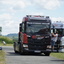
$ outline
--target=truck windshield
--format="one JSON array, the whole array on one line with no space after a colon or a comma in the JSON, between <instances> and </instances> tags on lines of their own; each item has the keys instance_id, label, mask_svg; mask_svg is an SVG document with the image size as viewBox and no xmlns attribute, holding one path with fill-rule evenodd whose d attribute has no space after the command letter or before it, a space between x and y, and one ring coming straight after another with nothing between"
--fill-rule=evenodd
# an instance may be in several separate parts
<instances>
[{"instance_id":1,"label":"truck windshield","mask_svg":"<svg viewBox=\"0 0 64 64\"><path fill-rule=\"evenodd\" d=\"M35 32L42 33L46 33L50 32L50 24L48 23L27 23L27 31L26 29L27 33L31 33L29 32L33 33L37 33Z\"/></svg>"}]
</instances>

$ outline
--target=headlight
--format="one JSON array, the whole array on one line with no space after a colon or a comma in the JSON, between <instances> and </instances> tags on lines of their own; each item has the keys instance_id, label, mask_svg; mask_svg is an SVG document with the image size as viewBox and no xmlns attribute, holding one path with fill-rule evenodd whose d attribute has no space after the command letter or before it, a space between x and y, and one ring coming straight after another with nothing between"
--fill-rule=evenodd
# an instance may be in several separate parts
<instances>
[{"instance_id":1,"label":"headlight","mask_svg":"<svg viewBox=\"0 0 64 64\"><path fill-rule=\"evenodd\" d=\"M45 36L45 38L49 38L49 36Z\"/></svg>"},{"instance_id":2,"label":"headlight","mask_svg":"<svg viewBox=\"0 0 64 64\"><path fill-rule=\"evenodd\" d=\"M28 45L24 44L23 43L23 47L28 47Z\"/></svg>"},{"instance_id":3,"label":"headlight","mask_svg":"<svg viewBox=\"0 0 64 64\"><path fill-rule=\"evenodd\" d=\"M27 37L32 37L29 35L27 35Z\"/></svg>"},{"instance_id":4,"label":"headlight","mask_svg":"<svg viewBox=\"0 0 64 64\"><path fill-rule=\"evenodd\" d=\"M47 48L51 48L51 45L48 45Z\"/></svg>"}]
</instances>

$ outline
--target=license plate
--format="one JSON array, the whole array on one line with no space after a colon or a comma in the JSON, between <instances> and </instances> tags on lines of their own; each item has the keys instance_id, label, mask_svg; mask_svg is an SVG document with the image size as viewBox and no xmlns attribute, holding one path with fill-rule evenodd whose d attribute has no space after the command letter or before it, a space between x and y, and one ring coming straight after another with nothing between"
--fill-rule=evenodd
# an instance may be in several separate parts
<instances>
[{"instance_id":1,"label":"license plate","mask_svg":"<svg viewBox=\"0 0 64 64\"><path fill-rule=\"evenodd\" d=\"M33 52L39 53L42 51L35 51Z\"/></svg>"},{"instance_id":2,"label":"license plate","mask_svg":"<svg viewBox=\"0 0 64 64\"><path fill-rule=\"evenodd\" d=\"M43 39L45 37L37 37L37 39Z\"/></svg>"}]
</instances>

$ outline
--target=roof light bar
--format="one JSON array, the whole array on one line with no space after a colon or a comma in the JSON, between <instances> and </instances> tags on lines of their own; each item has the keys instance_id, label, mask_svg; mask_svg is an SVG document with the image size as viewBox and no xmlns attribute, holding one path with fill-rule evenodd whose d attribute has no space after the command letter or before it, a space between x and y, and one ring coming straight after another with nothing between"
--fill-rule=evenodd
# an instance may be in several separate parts
<instances>
[{"instance_id":1,"label":"roof light bar","mask_svg":"<svg viewBox=\"0 0 64 64\"><path fill-rule=\"evenodd\" d=\"M49 16L46 16L46 18L49 18Z\"/></svg>"},{"instance_id":2,"label":"roof light bar","mask_svg":"<svg viewBox=\"0 0 64 64\"><path fill-rule=\"evenodd\" d=\"M35 15L26 15L26 17L43 17L45 16Z\"/></svg>"},{"instance_id":3,"label":"roof light bar","mask_svg":"<svg viewBox=\"0 0 64 64\"><path fill-rule=\"evenodd\" d=\"M26 17L38 17L49 18L49 16L45 16L35 15L26 15Z\"/></svg>"},{"instance_id":4,"label":"roof light bar","mask_svg":"<svg viewBox=\"0 0 64 64\"><path fill-rule=\"evenodd\" d=\"M31 17L31 15L26 15L26 17Z\"/></svg>"}]
</instances>

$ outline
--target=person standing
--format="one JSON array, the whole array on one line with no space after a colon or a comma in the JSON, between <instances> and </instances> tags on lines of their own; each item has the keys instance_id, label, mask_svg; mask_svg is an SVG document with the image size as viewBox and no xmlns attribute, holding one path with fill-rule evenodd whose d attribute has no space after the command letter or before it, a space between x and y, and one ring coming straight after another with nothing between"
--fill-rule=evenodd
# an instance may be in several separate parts
<instances>
[{"instance_id":1,"label":"person standing","mask_svg":"<svg viewBox=\"0 0 64 64\"><path fill-rule=\"evenodd\" d=\"M54 33L56 34L52 33L51 42L51 49L53 52L55 43L57 41L58 37L58 32Z\"/></svg>"}]
</instances>

